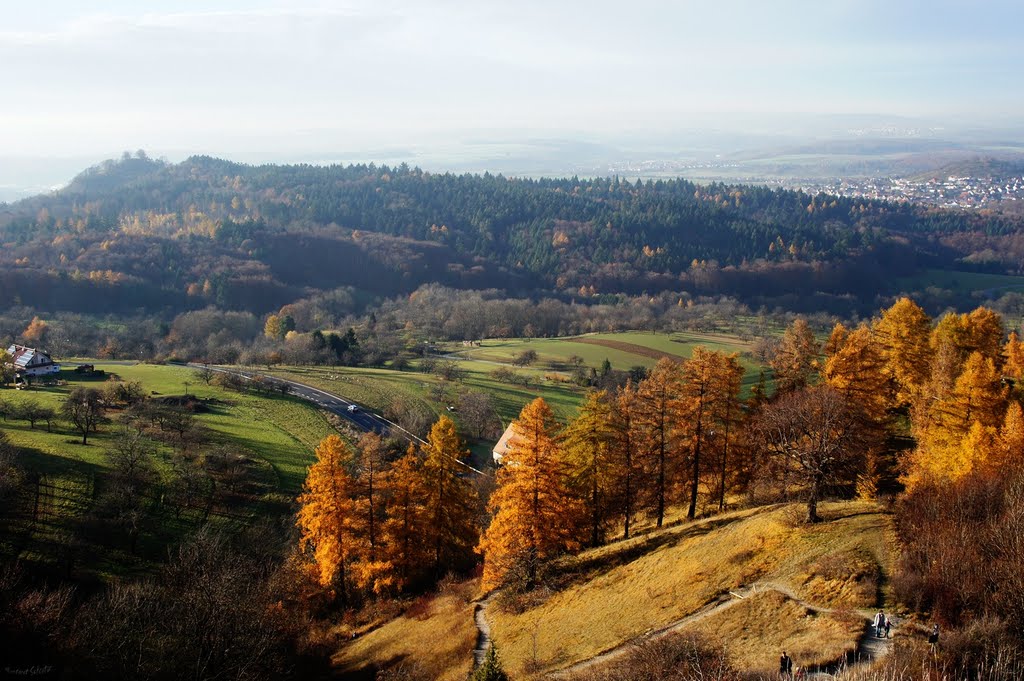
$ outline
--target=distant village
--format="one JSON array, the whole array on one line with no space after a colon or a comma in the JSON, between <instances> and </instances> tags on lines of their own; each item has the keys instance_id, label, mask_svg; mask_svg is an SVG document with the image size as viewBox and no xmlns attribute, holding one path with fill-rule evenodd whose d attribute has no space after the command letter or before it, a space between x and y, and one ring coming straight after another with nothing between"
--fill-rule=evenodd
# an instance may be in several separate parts
<instances>
[{"instance_id":1,"label":"distant village","mask_svg":"<svg viewBox=\"0 0 1024 681\"><path fill-rule=\"evenodd\" d=\"M916 181L903 178L874 178L831 180L818 183L803 182L793 188L814 194L821 193L852 197L924 204L947 208L976 209L1005 209L1020 201L1024 201L1024 176L1003 178L956 176L949 176L944 179L932 179L925 181Z\"/></svg>"}]
</instances>

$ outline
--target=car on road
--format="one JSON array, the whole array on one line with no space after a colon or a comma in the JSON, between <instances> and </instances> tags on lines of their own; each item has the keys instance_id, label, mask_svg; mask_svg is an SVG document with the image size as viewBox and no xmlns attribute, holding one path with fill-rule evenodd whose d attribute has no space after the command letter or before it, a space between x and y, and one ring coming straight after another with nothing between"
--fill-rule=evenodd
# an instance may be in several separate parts
<instances>
[{"instance_id":1,"label":"car on road","mask_svg":"<svg viewBox=\"0 0 1024 681\"><path fill-rule=\"evenodd\" d=\"M348 404L347 411L350 413L356 413L360 410L359 409L358 405L354 404L350 404L349 406Z\"/></svg>"}]
</instances>

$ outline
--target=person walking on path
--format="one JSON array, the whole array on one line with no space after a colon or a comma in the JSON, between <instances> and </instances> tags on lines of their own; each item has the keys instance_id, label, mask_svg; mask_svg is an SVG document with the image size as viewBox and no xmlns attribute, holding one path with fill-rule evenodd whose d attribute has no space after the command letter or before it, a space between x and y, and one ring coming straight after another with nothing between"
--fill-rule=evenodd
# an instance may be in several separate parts
<instances>
[{"instance_id":1,"label":"person walking on path","mask_svg":"<svg viewBox=\"0 0 1024 681\"><path fill-rule=\"evenodd\" d=\"M934 624L933 628L928 638L928 642L931 646L933 651L937 648L939 637L939 624Z\"/></svg>"},{"instance_id":2,"label":"person walking on path","mask_svg":"<svg viewBox=\"0 0 1024 681\"><path fill-rule=\"evenodd\" d=\"M885 633L885 638L890 638L890 632L892 627L892 623L891 619L887 616L885 616L885 621L884 625Z\"/></svg>"},{"instance_id":3,"label":"person walking on path","mask_svg":"<svg viewBox=\"0 0 1024 681\"><path fill-rule=\"evenodd\" d=\"M779 679L786 680L792 679L792 669L793 663L791 658L783 651L779 661Z\"/></svg>"},{"instance_id":4,"label":"person walking on path","mask_svg":"<svg viewBox=\"0 0 1024 681\"><path fill-rule=\"evenodd\" d=\"M884 625L884 613L880 610L874 617L873 621L873 625L875 632L876 637L881 637Z\"/></svg>"}]
</instances>

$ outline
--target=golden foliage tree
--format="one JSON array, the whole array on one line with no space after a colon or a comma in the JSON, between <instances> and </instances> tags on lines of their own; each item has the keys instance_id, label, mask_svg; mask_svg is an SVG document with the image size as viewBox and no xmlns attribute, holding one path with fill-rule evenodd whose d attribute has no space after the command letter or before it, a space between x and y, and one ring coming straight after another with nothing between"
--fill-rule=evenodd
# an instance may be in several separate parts
<instances>
[{"instance_id":1,"label":"golden foliage tree","mask_svg":"<svg viewBox=\"0 0 1024 681\"><path fill-rule=\"evenodd\" d=\"M642 482L641 459L642 435L636 418L638 400L636 387L630 382L618 389L611 403L611 442L609 451L611 468L612 484L611 496L613 507L617 509L623 520L623 539L629 539L632 523L637 511L637 495Z\"/></svg>"},{"instance_id":2,"label":"golden foliage tree","mask_svg":"<svg viewBox=\"0 0 1024 681\"><path fill-rule=\"evenodd\" d=\"M880 346L871 328L866 325L862 325L849 334L833 355L827 359L823 373L824 381L843 395L849 404L859 409L865 420L865 426L880 430L886 418L888 403L886 397L887 391L886 362Z\"/></svg>"},{"instance_id":3,"label":"golden foliage tree","mask_svg":"<svg viewBox=\"0 0 1024 681\"><path fill-rule=\"evenodd\" d=\"M392 567L381 552L381 524L384 513L383 477L385 462L385 445L380 436L373 432L362 435L358 444L353 485L353 540L356 559L353 567L354 583L361 589L368 589L378 594L384 593L395 584Z\"/></svg>"},{"instance_id":4,"label":"golden foliage tree","mask_svg":"<svg viewBox=\"0 0 1024 681\"><path fill-rule=\"evenodd\" d=\"M636 396L636 422L641 434L642 453L646 475L645 488L648 508L655 518L657 527L662 526L671 488L676 478L681 456L675 424L680 420L680 403L677 397L681 387L680 364L667 358L662 358L646 378L638 384Z\"/></svg>"},{"instance_id":5,"label":"golden foliage tree","mask_svg":"<svg viewBox=\"0 0 1024 681\"><path fill-rule=\"evenodd\" d=\"M885 363L884 372L889 382L888 393L893 406L905 406L911 404L927 382L933 349L930 344L931 330L931 319L918 305L904 296L885 311L873 327L881 347L881 352Z\"/></svg>"},{"instance_id":6,"label":"golden foliage tree","mask_svg":"<svg viewBox=\"0 0 1024 681\"><path fill-rule=\"evenodd\" d=\"M964 316L964 326L966 333L967 353L977 352L992 360L997 370L1001 369L1002 365L1001 352L1005 336L1005 331L1001 316L989 308L979 307Z\"/></svg>"},{"instance_id":7,"label":"golden foliage tree","mask_svg":"<svg viewBox=\"0 0 1024 681\"><path fill-rule=\"evenodd\" d=\"M704 474L706 447L717 434L727 404L736 399L736 373L738 364L734 358L698 345L689 358L682 363L682 379L678 402L679 406L677 426L679 434L687 444L689 476L689 501L687 517L691 519L695 518L701 480Z\"/></svg>"},{"instance_id":8,"label":"golden foliage tree","mask_svg":"<svg viewBox=\"0 0 1024 681\"><path fill-rule=\"evenodd\" d=\"M348 470L354 454L338 435L330 435L321 442L315 451L318 460L309 468L303 494L299 498L298 524L301 535L300 542L305 549L312 551L313 558L319 570L319 581L322 586L337 586L343 603L347 602L349 577L347 569L353 553L352 530L354 506L350 496L354 484Z\"/></svg>"},{"instance_id":9,"label":"golden foliage tree","mask_svg":"<svg viewBox=\"0 0 1024 681\"><path fill-rule=\"evenodd\" d=\"M447 415L442 415L432 427L427 439L427 444L422 447L425 458L421 469L427 493L425 505L428 521L426 539L432 551L431 561L435 578L440 579L446 571L466 568L472 561L474 548L478 538L479 499L474 489L463 476L467 470L462 461L469 455L458 435L455 424Z\"/></svg>"},{"instance_id":10,"label":"golden foliage tree","mask_svg":"<svg viewBox=\"0 0 1024 681\"><path fill-rule=\"evenodd\" d=\"M848 328L840 322L835 324L831 332L822 349L826 358L831 358L845 343L849 332Z\"/></svg>"},{"instance_id":11,"label":"golden foliage tree","mask_svg":"<svg viewBox=\"0 0 1024 681\"><path fill-rule=\"evenodd\" d=\"M428 521L426 502L428 496L421 468L421 460L411 444L408 452L388 469L383 477L383 488L389 501L387 516L381 526L381 548L385 561L390 565L394 588L401 590L407 588L423 576L425 566L429 565L430 551L426 541Z\"/></svg>"},{"instance_id":12,"label":"golden foliage tree","mask_svg":"<svg viewBox=\"0 0 1024 681\"><path fill-rule=\"evenodd\" d=\"M997 466L1002 469L1019 470L1024 462L1024 410L1018 402L1012 400L1007 409L1003 424L1000 430L997 446L998 450Z\"/></svg>"},{"instance_id":13,"label":"golden foliage tree","mask_svg":"<svg viewBox=\"0 0 1024 681\"><path fill-rule=\"evenodd\" d=\"M919 403L914 412L914 433L919 443L914 455L913 465L906 478L907 486L913 488L926 479L956 480L969 473L977 462L977 457L965 457L963 446L964 440L977 422L986 434L1004 422L1007 392L996 371L993 360L975 351L968 357L952 390L947 395ZM975 433L975 441L980 442L981 431Z\"/></svg>"},{"instance_id":14,"label":"golden foliage tree","mask_svg":"<svg viewBox=\"0 0 1024 681\"><path fill-rule=\"evenodd\" d=\"M264 327L264 335L268 338L277 340L283 338L285 334L285 332L281 317L275 314L270 314L267 318Z\"/></svg>"},{"instance_id":15,"label":"golden foliage tree","mask_svg":"<svg viewBox=\"0 0 1024 681\"><path fill-rule=\"evenodd\" d=\"M734 447L735 432L742 423L743 415L743 404L740 398L744 369L738 360L738 354L723 356L717 383L716 419L718 430L721 434L721 450L719 464L719 512L724 510L730 467L737 468L731 457L731 451Z\"/></svg>"},{"instance_id":16,"label":"golden foliage tree","mask_svg":"<svg viewBox=\"0 0 1024 681\"><path fill-rule=\"evenodd\" d=\"M613 436L612 409L607 391L589 391L577 416L567 427L563 435L563 447L571 472L571 482L577 496L583 503L589 529L589 544L594 547L603 542L612 512L611 497L614 491L616 475L615 464L611 454Z\"/></svg>"},{"instance_id":17,"label":"golden foliage tree","mask_svg":"<svg viewBox=\"0 0 1024 681\"><path fill-rule=\"evenodd\" d=\"M1004 357L1003 374L1012 382L1012 392L1019 396L1024 394L1024 346L1016 332L1011 332L1002 352Z\"/></svg>"},{"instance_id":18,"label":"golden foliage tree","mask_svg":"<svg viewBox=\"0 0 1024 681\"><path fill-rule=\"evenodd\" d=\"M537 398L525 407L513 424L513 436L497 477L497 487L488 504L493 517L478 549L484 556L483 589L496 588L514 575L529 585L535 584L540 564L562 553L578 549L577 528L583 509L567 485L569 469L558 442L557 426L550 408L542 398Z\"/></svg>"},{"instance_id":19,"label":"golden foliage tree","mask_svg":"<svg viewBox=\"0 0 1024 681\"><path fill-rule=\"evenodd\" d=\"M784 333L783 337L770 362L775 374L777 391L786 392L804 387L815 370L819 347L812 330L804 318L797 318Z\"/></svg>"},{"instance_id":20,"label":"golden foliage tree","mask_svg":"<svg viewBox=\"0 0 1024 681\"><path fill-rule=\"evenodd\" d=\"M41 344L45 342L49 329L48 324L37 316L35 316L22 333L22 338L26 343L33 344Z\"/></svg>"}]
</instances>

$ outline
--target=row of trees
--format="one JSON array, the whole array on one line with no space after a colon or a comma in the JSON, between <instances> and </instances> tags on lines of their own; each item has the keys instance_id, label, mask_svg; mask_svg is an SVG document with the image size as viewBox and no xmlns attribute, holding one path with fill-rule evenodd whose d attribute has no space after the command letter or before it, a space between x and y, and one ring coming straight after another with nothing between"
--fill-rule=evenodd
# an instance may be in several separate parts
<instances>
[{"instance_id":1,"label":"row of trees","mask_svg":"<svg viewBox=\"0 0 1024 681\"><path fill-rule=\"evenodd\" d=\"M333 590L341 604L350 604L360 594L389 594L427 586L451 571L464 571L473 565L473 550L479 531L481 511L477 491L464 474L468 471L463 460L468 456L450 419L443 415L433 427L425 443L418 450L412 447L399 459L389 463L385 445L376 434L365 434L354 450L337 435L328 436L316 449L316 462L310 467L298 517L301 548L311 557L316 579L322 587Z\"/></svg>"},{"instance_id":2,"label":"row of trees","mask_svg":"<svg viewBox=\"0 0 1024 681\"><path fill-rule=\"evenodd\" d=\"M955 480L977 469L998 470L1021 459L1024 448L1024 417L1003 376L1014 384L1024 378L1024 354L1015 333L1005 343L1000 317L986 308L944 318L933 328L926 314L910 300L903 298L873 321L850 330L838 324L823 345L804 321L798 319L786 332L771 357L778 391L770 401L757 386L746 405L738 400L742 370L735 358L697 348L690 359L678 364L663 359L645 380L607 392L592 392L574 421L561 431L542 399L528 406L514 425L516 430L489 507L494 517L480 546L485 556L485 583L494 587L516 573L533 582L539 563L558 554L601 542L614 524L628 537L634 514L644 513L660 527L667 505L683 503L692 519L702 494L723 508L728 490L775 480L782 495L801 489L809 521L817 521L817 503L827 491L874 496L898 473L912 489L926 481ZM918 448L891 467L901 415L909 414Z\"/></svg>"}]
</instances>

